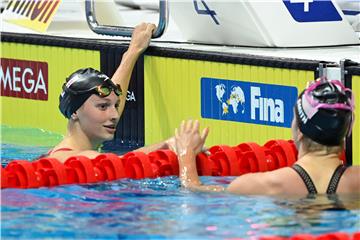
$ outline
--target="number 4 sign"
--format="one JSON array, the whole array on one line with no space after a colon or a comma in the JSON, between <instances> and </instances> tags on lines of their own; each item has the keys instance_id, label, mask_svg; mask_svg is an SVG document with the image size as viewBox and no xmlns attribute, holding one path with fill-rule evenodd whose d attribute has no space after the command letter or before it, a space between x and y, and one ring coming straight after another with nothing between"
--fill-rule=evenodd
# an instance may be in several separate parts
<instances>
[{"instance_id":1,"label":"number 4 sign","mask_svg":"<svg viewBox=\"0 0 360 240\"><path fill-rule=\"evenodd\" d=\"M198 14L203 15L210 15L213 20L216 23L214 24L220 25L218 20L217 20L215 16L216 16L216 12L215 11L210 9L204 0L200 0L203 5L205 9L199 9L198 4L198 0L193 0L195 10Z\"/></svg>"}]
</instances>

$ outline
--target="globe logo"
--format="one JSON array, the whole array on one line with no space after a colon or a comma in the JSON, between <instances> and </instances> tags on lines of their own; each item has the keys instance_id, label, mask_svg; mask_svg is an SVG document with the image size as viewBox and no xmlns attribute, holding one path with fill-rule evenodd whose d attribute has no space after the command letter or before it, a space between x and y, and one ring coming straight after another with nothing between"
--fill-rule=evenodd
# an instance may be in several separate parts
<instances>
[{"instance_id":1,"label":"globe logo","mask_svg":"<svg viewBox=\"0 0 360 240\"><path fill-rule=\"evenodd\" d=\"M229 107L232 107L230 108L235 115L239 112L239 107L243 115L245 111L245 96L243 90L238 86L232 86L229 98L225 101L224 100L224 96L226 92L226 86L223 84L219 84L215 86L216 96L218 100L222 105L222 110L223 110L222 114L225 115L229 113Z\"/></svg>"}]
</instances>

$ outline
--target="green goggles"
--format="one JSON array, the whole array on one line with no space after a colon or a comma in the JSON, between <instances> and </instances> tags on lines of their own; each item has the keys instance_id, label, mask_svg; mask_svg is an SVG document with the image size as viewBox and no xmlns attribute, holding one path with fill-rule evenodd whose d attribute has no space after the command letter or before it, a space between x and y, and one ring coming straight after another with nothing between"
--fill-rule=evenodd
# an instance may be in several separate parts
<instances>
[{"instance_id":1,"label":"green goggles","mask_svg":"<svg viewBox=\"0 0 360 240\"><path fill-rule=\"evenodd\" d=\"M110 95L112 90L113 90L116 95L118 96L122 95L122 90L119 84L113 85L114 86L110 85L109 86L103 85L97 86L97 87L93 89L100 97L106 97Z\"/></svg>"},{"instance_id":2,"label":"green goggles","mask_svg":"<svg viewBox=\"0 0 360 240\"><path fill-rule=\"evenodd\" d=\"M75 91L69 88L68 89L64 83L63 88L63 90L73 95L79 95L92 92L98 95L103 98L104 97L106 97L110 95L112 91L118 96L122 95L122 90L119 84L115 84L111 82L107 81L103 83L105 84L92 87L92 88L85 90Z\"/></svg>"}]
</instances>

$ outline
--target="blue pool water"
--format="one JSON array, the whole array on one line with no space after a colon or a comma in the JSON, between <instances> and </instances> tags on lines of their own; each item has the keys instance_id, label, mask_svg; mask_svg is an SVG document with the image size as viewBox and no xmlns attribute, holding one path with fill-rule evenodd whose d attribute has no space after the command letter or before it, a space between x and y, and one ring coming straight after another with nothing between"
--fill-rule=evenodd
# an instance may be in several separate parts
<instances>
[{"instance_id":1,"label":"blue pool water","mask_svg":"<svg viewBox=\"0 0 360 240\"><path fill-rule=\"evenodd\" d=\"M360 231L360 196L339 196L330 199L325 196L320 196L316 198L294 198L251 196L239 196L223 193L194 193L180 188L178 178L174 176L164 178L137 180L125 179L104 183L80 185L68 185L50 188L30 189L1 189L1 239L63 238L74 239L202 239L226 239L237 238L254 239L266 235L276 235L289 236L299 233L321 234L338 231L349 233ZM1 159L3 166L13 159L27 159L31 160L48 149L43 147L27 147L16 145L2 144ZM232 177L202 177L203 182L211 184L225 184L233 179Z\"/></svg>"}]
</instances>

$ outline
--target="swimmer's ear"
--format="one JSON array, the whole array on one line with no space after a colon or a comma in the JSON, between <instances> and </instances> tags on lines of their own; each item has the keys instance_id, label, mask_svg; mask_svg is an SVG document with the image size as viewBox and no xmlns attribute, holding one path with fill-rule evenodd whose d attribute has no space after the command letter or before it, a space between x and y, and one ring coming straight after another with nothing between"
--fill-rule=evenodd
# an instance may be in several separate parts
<instances>
[{"instance_id":1,"label":"swimmer's ear","mask_svg":"<svg viewBox=\"0 0 360 240\"><path fill-rule=\"evenodd\" d=\"M296 131L297 131L296 139L297 137L296 141L298 142L302 140L304 135L303 134L300 130L298 127Z\"/></svg>"},{"instance_id":2,"label":"swimmer's ear","mask_svg":"<svg viewBox=\"0 0 360 240\"><path fill-rule=\"evenodd\" d=\"M71 116L72 121L73 120L77 120L78 118L77 114L75 111Z\"/></svg>"}]
</instances>

